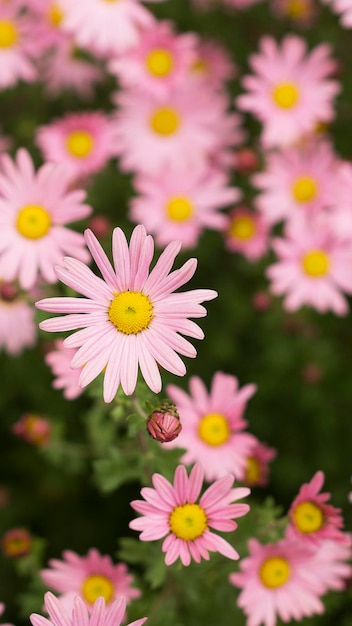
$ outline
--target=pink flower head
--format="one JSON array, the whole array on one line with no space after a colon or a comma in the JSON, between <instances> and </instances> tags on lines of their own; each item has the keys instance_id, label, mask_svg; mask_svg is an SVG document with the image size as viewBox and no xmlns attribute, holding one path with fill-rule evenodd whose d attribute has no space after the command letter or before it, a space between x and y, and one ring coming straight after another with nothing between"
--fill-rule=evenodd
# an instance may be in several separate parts
<instances>
[{"instance_id":1,"label":"pink flower head","mask_svg":"<svg viewBox=\"0 0 352 626\"><path fill-rule=\"evenodd\" d=\"M340 20L342 25L346 28L352 28L352 4L351 0L325 0L325 3L328 4L333 11L340 16Z\"/></svg>"},{"instance_id":2,"label":"pink flower head","mask_svg":"<svg viewBox=\"0 0 352 626\"><path fill-rule=\"evenodd\" d=\"M51 434L51 424L46 418L33 414L26 413L16 422L12 425L12 432L26 441L31 444L39 447L44 446L49 442Z\"/></svg>"},{"instance_id":3,"label":"pink flower head","mask_svg":"<svg viewBox=\"0 0 352 626\"><path fill-rule=\"evenodd\" d=\"M305 28L311 27L316 22L318 15L318 10L319 8L315 0L274 0L271 3L271 8L274 14L279 18L287 18L295 25Z\"/></svg>"},{"instance_id":4,"label":"pink flower head","mask_svg":"<svg viewBox=\"0 0 352 626\"><path fill-rule=\"evenodd\" d=\"M340 591L345 589L349 584L352 574L351 560L352 556L352 542L351 535L347 533L341 533L339 540L335 541L328 539L321 541L314 551L312 562L312 576L317 584L321 587L321 594L325 593L331 590Z\"/></svg>"},{"instance_id":5,"label":"pink flower head","mask_svg":"<svg viewBox=\"0 0 352 626\"><path fill-rule=\"evenodd\" d=\"M12 3L0 3L0 89L14 86L20 80L28 82L35 80L37 73L32 60L34 49L33 41L31 42L29 35L32 25L30 17L20 15L16 6Z\"/></svg>"},{"instance_id":6,"label":"pink flower head","mask_svg":"<svg viewBox=\"0 0 352 626\"><path fill-rule=\"evenodd\" d=\"M195 58L190 67L191 78L203 81L209 86L215 89L222 89L225 83L234 78L237 74L237 68L231 58L229 53L219 42L209 39L198 38Z\"/></svg>"},{"instance_id":7,"label":"pink flower head","mask_svg":"<svg viewBox=\"0 0 352 626\"><path fill-rule=\"evenodd\" d=\"M288 225L286 238L277 238L273 240L273 248L279 260L267 269L267 275L271 282L270 289L276 295L285 295L284 306L288 311L294 311L305 305L312 306L321 313L331 309L336 315L345 315L348 310L348 304L342 292L352 293L352 250L351 245L340 241L333 236L329 227L324 222L303 220L298 219Z\"/></svg>"},{"instance_id":8,"label":"pink flower head","mask_svg":"<svg viewBox=\"0 0 352 626\"><path fill-rule=\"evenodd\" d=\"M162 246L171 242L176 238L182 241L183 246L190 248L195 247L203 229L208 228L216 230L224 230L227 224L227 218L218 211L223 207L239 199L240 193L236 188L227 186L226 177L221 173L207 167L195 168L187 171L179 166L178 168L170 168L165 176L160 179L160 173L139 175L135 181L135 188L141 195L131 201L130 218L137 223L143 223L148 231L155 235L157 245Z\"/></svg>"},{"instance_id":9,"label":"pink flower head","mask_svg":"<svg viewBox=\"0 0 352 626\"><path fill-rule=\"evenodd\" d=\"M230 574L229 580L233 585L242 589L237 602L239 607L242 608L248 620L248 626L275 626L279 617L284 623L293 619L299 621L304 617L324 613L324 607L319 597L321 589L320 582L314 579L315 565L310 552L296 541L282 540L275 544L271 543L262 546L256 539L251 539L248 544L250 556L241 560L240 565L240 572Z\"/></svg>"},{"instance_id":10,"label":"pink flower head","mask_svg":"<svg viewBox=\"0 0 352 626\"><path fill-rule=\"evenodd\" d=\"M49 568L40 571L41 579L48 587L61 594L60 599L62 606L67 606L74 595L80 596L90 611L99 596L103 597L106 605L109 606L118 598L124 597L127 602L141 596L141 591L132 586L134 580L127 567L124 563L114 564L109 555L102 555L98 550L91 548L86 556L80 556L73 551L67 550L63 552L63 560L53 559L49 560Z\"/></svg>"},{"instance_id":11,"label":"pink flower head","mask_svg":"<svg viewBox=\"0 0 352 626\"><path fill-rule=\"evenodd\" d=\"M328 140L312 140L307 143L278 152L269 153L265 170L252 176L252 181L255 187L261 192L256 199L256 205L268 222L272 224L283 219L287 220L294 219L297 214L304 212L308 214L317 213L329 207L334 198L340 164Z\"/></svg>"},{"instance_id":12,"label":"pink flower head","mask_svg":"<svg viewBox=\"0 0 352 626\"><path fill-rule=\"evenodd\" d=\"M60 0L65 16L63 27L72 34L77 45L101 56L109 56L122 53L138 44L141 30L151 27L154 21L152 14L140 4L139 0L74 0Z\"/></svg>"},{"instance_id":13,"label":"pink flower head","mask_svg":"<svg viewBox=\"0 0 352 626\"><path fill-rule=\"evenodd\" d=\"M37 132L37 143L47 160L64 166L71 180L82 178L101 170L114 153L111 122L103 112L92 112L73 114L69 113L63 118L55 121L49 125L40 127Z\"/></svg>"},{"instance_id":14,"label":"pink flower head","mask_svg":"<svg viewBox=\"0 0 352 626\"><path fill-rule=\"evenodd\" d=\"M329 223L332 232L341 240L352 242L352 209L350 200L352 192L352 163L345 161L340 161L336 172L333 172L334 188L333 198L330 200Z\"/></svg>"},{"instance_id":15,"label":"pink flower head","mask_svg":"<svg viewBox=\"0 0 352 626\"><path fill-rule=\"evenodd\" d=\"M53 267L61 261L66 252L84 261L89 260L82 235L66 228L65 224L84 218L90 214L92 208L82 203L86 193L82 190L68 191L68 180L61 166L46 163L36 173L29 153L24 149L20 149L14 162L6 153L0 157L0 275L4 280L11 281L17 279L24 290L33 287L40 276L47 282L52 283L58 281Z\"/></svg>"},{"instance_id":16,"label":"pink flower head","mask_svg":"<svg viewBox=\"0 0 352 626\"><path fill-rule=\"evenodd\" d=\"M324 473L318 470L309 483L302 485L297 496L292 503L289 512L290 524L289 528L295 536L304 541L319 543L323 540L330 539L334 541L345 541L345 536L341 529L343 526L343 520L340 509L325 503L330 499L330 493L319 493L324 483Z\"/></svg>"},{"instance_id":17,"label":"pink flower head","mask_svg":"<svg viewBox=\"0 0 352 626\"><path fill-rule=\"evenodd\" d=\"M305 40L295 35L286 35L280 47L273 38L266 36L260 40L260 53L251 56L250 63L255 75L244 77L243 84L247 92L237 99L238 108L253 113L263 124L262 140L264 147L286 146L298 140L304 135L313 131L317 123L331 121L335 115L333 100L340 89L338 82L327 78L335 71L336 64L330 57L330 47L326 44L318 45L308 56Z\"/></svg>"},{"instance_id":18,"label":"pink flower head","mask_svg":"<svg viewBox=\"0 0 352 626\"><path fill-rule=\"evenodd\" d=\"M226 246L230 251L241 253L250 260L256 260L263 256L268 250L269 243L268 239L269 229L269 224L263 216L244 206L240 206L232 210L229 215L229 221L225 235Z\"/></svg>"},{"instance_id":19,"label":"pink flower head","mask_svg":"<svg viewBox=\"0 0 352 626\"><path fill-rule=\"evenodd\" d=\"M167 394L176 404L182 423L183 429L176 441L164 447L177 447L186 449L186 453L181 457L181 461L186 464L191 464L197 461L203 468L207 482L232 473L237 480L242 480L244 476L248 458L251 454L256 444L256 439L253 435L242 432L248 423L242 417L248 400L255 392L256 386L252 384L246 386L239 390L237 377L218 372L213 377L210 394L201 379L195 376L190 378L190 396L178 387L170 384L167 388Z\"/></svg>"},{"instance_id":20,"label":"pink flower head","mask_svg":"<svg viewBox=\"0 0 352 626\"><path fill-rule=\"evenodd\" d=\"M77 351L76 349L64 347L64 341L60 339L55 342L55 350L48 352L45 357L46 364L50 366L55 377L53 384L54 389L63 389L63 395L67 400L71 400L75 399L82 394L83 390L79 383L79 379L81 372L81 368L73 369L70 365L73 358Z\"/></svg>"},{"instance_id":21,"label":"pink flower head","mask_svg":"<svg viewBox=\"0 0 352 626\"><path fill-rule=\"evenodd\" d=\"M4 556L11 558L20 558L30 553L32 549L32 537L28 531L24 528L11 528L2 536L1 541L1 546Z\"/></svg>"},{"instance_id":22,"label":"pink flower head","mask_svg":"<svg viewBox=\"0 0 352 626\"><path fill-rule=\"evenodd\" d=\"M204 475L200 464L196 464L188 477L185 467L180 465L176 468L173 485L160 474L153 474L152 479L154 488L142 488L141 493L144 499L132 501L131 506L143 516L130 521L129 526L135 530L141 531L140 540L145 541L157 540L167 535L162 545L162 551L166 553L164 562L169 566L179 558L184 565L188 566L193 558L198 564L202 558L209 560L209 551L218 552L230 559L239 559L238 553L228 542L209 529L231 532L237 528L237 523L231 520L245 515L249 509L248 504L232 504L237 500L247 496L251 491L247 488L231 488L234 480L230 474L215 482L206 490L197 503L202 487Z\"/></svg>"},{"instance_id":23,"label":"pink flower head","mask_svg":"<svg viewBox=\"0 0 352 626\"><path fill-rule=\"evenodd\" d=\"M66 347L79 348L71 363L72 367L83 367L79 381L80 386L86 386L106 368L104 378L104 398L107 403L113 399L120 384L127 395L132 394L135 388L139 366L147 385L157 394L161 389L161 379L158 364L177 375L184 376L186 369L177 352L188 357L196 357L196 351L192 344L178 333L200 339L204 336L202 330L189 317L204 317L207 311L199 303L214 298L218 295L214 290L199 289L178 293L173 292L193 276L197 263L196 259L190 259L179 269L169 273L181 246L177 241L168 245L150 273L149 268L153 256L154 246L152 237L146 234L144 227L140 225L133 230L129 247L122 229L116 227L113 232L112 245L115 270L94 235L88 228L85 232L86 242L104 279L98 278L87 266L73 258L65 258L63 267L57 267L57 275L61 281L82 294L86 298L50 298L39 301L36 307L49 312L69 313L64 317L50 319L41 323L41 328L50 332L84 329L65 340Z\"/></svg>"},{"instance_id":24,"label":"pink flower head","mask_svg":"<svg viewBox=\"0 0 352 626\"><path fill-rule=\"evenodd\" d=\"M60 5L61 0L27 0L25 4L27 9L33 17L32 22L32 30L31 35L36 44L37 49L34 53L39 58L51 48L59 45L67 39L67 34L63 32L62 25L64 14Z\"/></svg>"},{"instance_id":25,"label":"pink flower head","mask_svg":"<svg viewBox=\"0 0 352 626\"><path fill-rule=\"evenodd\" d=\"M167 94L171 87L181 81L187 79L188 68L196 59L195 51L196 39L193 34L185 34L179 35L175 34L173 26L171 22L162 21L153 23L149 28L141 32L138 44L123 55L111 60L109 64L109 70L119 78L124 87L137 87L152 93Z\"/></svg>"},{"instance_id":26,"label":"pink flower head","mask_svg":"<svg viewBox=\"0 0 352 626\"><path fill-rule=\"evenodd\" d=\"M25 299L18 294L18 290L13 286L0 281L0 350L3 349L13 356L18 355L26 348L32 347L36 343L37 331L34 319L35 315L34 307L27 303Z\"/></svg>"},{"instance_id":27,"label":"pink flower head","mask_svg":"<svg viewBox=\"0 0 352 626\"><path fill-rule=\"evenodd\" d=\"M117 598L114 602L107 606L103 597L98 597L93 606L90 613L81 597L77 595L73 599L72 611L68 612L51 592L47 592L44 597L46 611L50 618L45 618L40 615L32 613L29 618L33 626L95 626L97 623L100 626L109 626L112 624L115 626L120 626L125 617L126 599L122 597ZM142 626L145 622L147 618L141 618L125 626Z\"/></svg>"},{"instance_id":28,"label":"pink flower head","mask_svg":"<svg viewBox=\"0 0 352 626\"><path fill-rule=\"evenodd\" d=\"M269 464L275 457L277 453L275 449L269 447L265 444L259 441L257 441L250 455L247 459L244 480L245 484L252 486L264 486L268 484Z\"/></svg>"}]
</instances>

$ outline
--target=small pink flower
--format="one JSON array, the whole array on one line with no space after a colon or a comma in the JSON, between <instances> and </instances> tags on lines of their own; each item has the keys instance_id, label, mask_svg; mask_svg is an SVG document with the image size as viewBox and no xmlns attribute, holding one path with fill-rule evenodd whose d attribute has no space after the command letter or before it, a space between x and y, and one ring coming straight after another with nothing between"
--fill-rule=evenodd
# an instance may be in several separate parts
<instances>
[{"instance_id":1,"label":"small pink flower","mask_svg":"<svg viewBox=\"0 0 352 626\"><path fill-rule=\"evenodd\" d=\"M293 535L304 541L321 543L322 540L345 541L345 536L341 529L343 526L343 519L340 510L326 503L330 498L330 493L319 493L324 483L324 473L318 470L309 483L302 485L297 496L292 503L289 512L290 523L289 528Z\"/></svg>"},{"instance_id":2,"label":"small pink flower","mask_svg":"<svg viewBox=\"0 0 352 626\"><path fill-rule=\"evenodd\" d=\"M179 558L184 565L188 566L193 558L197 563L203 558L209 560L209 551L219 552L230 559L239 559L238 553L229 543L209 529L231 532L238 527L232 519L246 515L249 509L248 504L232 504L237 500L247 496L251 491L247 488L232 489L233 476L228 475L212 484L203 494L197 504L203 482L204 475L200 464L195 464L188 478L185 466L179 465L175 472L173 485L160 474L153 474L152 479L154 488L142 488L141 493L144 499L131 502L131 506L143 516L130 521L129 526L135 530L142 531L139 538L143 541L150 541L159 539L167 535L162 545L162 551L166 553L164 562L169 566Z\"/></svg>"},{"instance_id":3,"label":"small pink flower","mask_svg":"<svg viewBox=\"0 0 352 626\"><path fill-rule=\"evenodd\" d=\"M209 39L198 38L196 49L196 54L195 58L190 66L190 73L192 78L198 80L203 81L209 86L215 89L222 89L227 82L234 78L237 74L237 68L228 52L219 42Z\"/></svg>"},{"instance_id":4,"label":"small pink flower","mask_svg":"<svg viewBox=\"0 0 352 626\"><path fill-rule=\"evenodd\" d=\"M254 436L243 431L248 423L242 418L248 399L255 393L256 387L253 383L238 390L238 378L216 371L211 384L210 394L201 379L195 376L190 379L190 396L174 385L167 386L167 394L175 403L181 418L183 429L176 441L166 445L165 448L183 448L187 451L181 458L181 462L187 464L200 463L205 473L206 480L209 481L220 478L228 474L233 474L237 480L242 480L244 476L248 458L252 453L257 441Z\"/></svg>"},{"instance_id":5,"label":"small pink flower","mask_svg":"<svg viewBox=\"0 0 352 626\"><path fill-rule=\"evenodd\" d=\"M177 409L173 403L165 402L150 414L147 420L147 430L150 436L161 443L169 442L178 437L182 429L182 427Z\"/></svg>"},{"instance_id":6,"label":"small pink flower","mask_svg":"<svg viewBox=\"0 0 352 626\"><path fill-rule=\"evenodd\" d=\"M35 322L35 309L20 296L15 288L0 281L0 350L3 349L13 356L19 355L24 349L32 347L35 344L37 336L37 330ZM10 292L9 287L13 289Z\"/></svg>"},{"instance_id":7,"label":"small pink flower","mask_svg":"<svg viewBox=\"0 0 352 626\"><path fill-rule=\"evenodd\" d=\"M308 56L305 40L295 35L287 35L280 46L269 36L263 37L260 42L260 53L250 56L250 64L255 73L244 77L243 84L248 93L239 96L237 100L238 108L253 113L263 124L262 140L264 147L287 146L298 140L304 135L313 131L318 122L330 122L335 116L333 101L340 88L339 83L328 78L336 69L336 64L330 57L330 47L326 44L318 45Z\"/></svg>"},{"instance_id":8,"label":"small pink flower","mask_svg":"<svg viewBox=\"0 0 352 626\"><path fill-rule=\"evenodd\" d=\"M294 25L298 25L299 27L308 28L312 26L317 20L319 14L318 12L319 8L315 0L272 0L270 7L275 16L282 19L288 18Z\"/></svg>"},{"instance_id":9,"label":"small pink flower","mask_svg":"<svg viewBox=\"0 0 352 626\"><path fill-rule=\"evenodd\" d=\"M33 19L31 20L32 28L31 36L36 43L37 48L34 53L39 58L51 48L58 46L67 39L67 34L62 31L62 23L64 19L64 15L60 3L61 0L27 0L25 4L27 10Z\"/></svg>"},{"instance_id":10,"label":"small pink flower","mask_svg":"<svg viewBox=\"0 0 352 626\"><path fill-rule=\"evenodd\" d=\"M229 251L241 253L250 260L253 261L258 259L267 253L269 245L269 224L263 216L251 210L244 206L239 206L232 210L229 215L229 221L226 232L224 233L226 246Z\"/></svg>"},{"instance_id":11,"label":"small pink flower","mask_svg":"<svg viewBox=\"0 0 352 626\"><path fill-rule=\"evenodd\" d=\"M18 81L22 80L27 82L31 82L36 79L37 75L36 69L33 63L33 54L35 50L35 46L34 41L30 39L30 33L32 26L31 18L25 15L20 15L16 6L12 3L0 3L0 88L2 89L16 85Z\"/></svg>"},{"instance_id":12,"label":"small pink flower","mask_svg":"<svg viewBox=\"0 0 352 626\"><path fill-rule=\"evenodd\" d=\"M28 531L24 528L11 528L2 536L1 541L1 545L4 556L11 558L19 558L26 555L30 553L32 549L32 537Z\"/></svg>"},{"instance_id":13,"label":"small pink flower","mask_svg":"<svg viewBox=\"0 0 352 626\"><path fill-rule=\"evenodd\" d=\"M341 533L339 540L324 539L316 548L312 556L312 566L311 575L315 582L320 588L322 594L332 590L337 591L345 590L349 585L352 575L352 568L350 563L352 556L352 539L350 533Z\"/></svg>"},{"instance_id":14,"label":"small pink flower","mask_svg":"<svg viewBox=\"0 0 352 626\"><path fill-rule=\"evenodd\" d=\"M103 555L97 550L91 547L86 556L80 556L73 551L67 550L63 552L63 560L55 559L49 560L49 568L40 570L40 576L45 585L61 594L60 601L62 606L67 606L74 595L79 596L90 611L98 597L102 596L107 606L111 605L118 598L122 597L128 602L141 596L140 590L133 587L134 578L128 571L127 566L123 563L114 564L109 555Z\"/></svg>"},{"instance_id":15,"label":"small pink flower","mask_svg":"<svg viewBox=\"0 0 352 626\"><path fill-rule=\"evenodd\" d=\"M259 441L258 440L246 462L246 467L244 481L248 486L265 486L268 484L269 464L276 456L277 453L275 449L269 447L265 444Z\"/></svg>"},{"instance_id":16,"label":"small pink flower","mask_svg":"<svg viewBox=\"0 0 352 626\"><path fill-rule=\"evenodd\" d=\"M81 368L74 369L70 367L71 362L77 351L75 348L65 348L63 340L60 339L55 342L55 350L48 352L45 356L45 363L50 366L55 377L53 384L54 389L63 389L63 395L67 400L71 400L75 399L82 394L83 390L79 383L79 379L81 372Z\"/></svg>"},{"instance_id":17,"label":"small pink flower","mask_svg":"<svg viewBox=\"0 0 352 626\"><path fill-rule=\"evenodd\" d=\"M46 418L33 414L26 413L16 422L12 425L12 432L16 435L22 438L29 443L38 446L45 446L49 442L51 434L51 424Z\"/></svg>"}]
</instances>

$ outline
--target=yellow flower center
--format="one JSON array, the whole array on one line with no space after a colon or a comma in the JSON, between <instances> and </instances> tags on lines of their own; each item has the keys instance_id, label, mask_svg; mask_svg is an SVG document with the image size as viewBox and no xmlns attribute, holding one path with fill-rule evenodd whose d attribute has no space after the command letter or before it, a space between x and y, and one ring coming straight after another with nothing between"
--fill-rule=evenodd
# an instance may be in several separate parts
<instances>
[{"instance_id":1,"label":"yellow flower center","mask_svg":"<svg viewBox=\"0 0 352 626\"><path fill-rule=\"evenodd\" d=\"M318 187L316 182L313 177L307 176L300 176L294 183L292 187L292 191L294 199L299 202L302 203L308 202L314 199L317 195L318 191Z\"/></svg>"},{"instance_id":2,"label":"yellow flower center","mask_svg":"<svg viewBox=\"0 0 352 626\"><path fill-rule=\"evenodd\" d=\"M69 152L75 157L81 159L86 157L92 152L94 145L94 140L91 134L86 131L74 131L67 136L66 141L66 145Z\"/></svg>"},{"instance_id":3,"label":"yellow flower center","mask_svg":"<svg viewBox=\"0 0 352 626\"><path fill-rule=\"evenodd\" d=\"M230 235L235 239L239 239L245 241L253 238L256 232L256 226L254 220L247 216L241 215L233 217L229 230Z\"/></svg>"},{"instance_id":4,"label":"yellow flower center","mask_svg":"<svg viewBox=\"0 0 352 626\"><path fill-rule=\"evenodd\" d=\"M245 473L245 482L252 484L256 484L259 480L261 476L261 469L260 464L257 458L253 457L247 457L247 465Z\"/></svg>"},{"instance_id":5,"label":"yellow flower center","mask_svg":"<svg viewBox=\"0 0 352 626\"><path fill-rule=\"evenodd\" d=\"M174 65L174 60L172 54L167 50L161 48L159 49L155 49L147 55L145 63L147 68L150 73L158 77L162 78L169 75L173 69Z\"/></svg>"},{"instance_id":6,"label":"yellow flower center","mask_svg":"<svg viewBox=\"0 0 352 626\"><path fill-rule=\"evenodd\" d=\"M185 197L181 196L176 196L167 202L166 208L166 212L168 217L172 220L179 222L183 222L188 220L192 216L194 212L192 203Z\"/></svg>"},{"instance_id":7,"label":"yellow flower center","mask_svg":"<svg viewBox=\"0 0 352 626\"><path fill-rule=\"evenodd\" d=\"M299 99L299 93L297 88L295 84L288 82L287 82L276 85L272 92L272 97L275 103L281 108L286 109L290 109L294 107L297 103Z\"/></svg>"},{"instance_id":8,"label":"yellow flower center","mask_svg":"<svg viewBox=\"0 0 352 626\"><path fill-rule=\"evenodd\" d=\"M186 504L182 506L177 506L172 512L169 519L170 530L179 538L187 541L191 541L202 535L207 528L207 518L204 509L197 504Z\"/></svg>"},{"instance_id":9,"label":"yellow flower center","mask_svg":"<svg viewBox=\"0 0 352 626\"><path fill-rule=\"evenodd\" d=\"M216 413L211 413L204 416L201 420L198 427L198 433L201 439L210 446L219 446L225 443L230 438L230 430L228 420L223 415Z\"/></svg>"},{"instance_id":10,"label":"yellow flower center","mask_svg":"<svg viewBox=\"0 0 352 626\"><path fill-rule=\"evenodd\" d=\"M289 0L287 4L286 11L287 15L293 19L307 17L309 14L309 5L307 0Z\"/></svg>"},{"instance_id":11,"label":"yellow flower center","mask_svg":"<svg viewBox=\"0 0 352 626\"><path fill-rule=\"evenodd\" d=\"M144 294L140 292L133 292L128 291L117 294L111 303L108 312L109 319L119 331L128 334L137 334L148 327L153 317L153 308L149 298Z\"/></svg>"},{"instance_id":12,"label":"yellow flower center","mask_svg":"<svg viewBox=\"0 0 352 626\"><path fill-rule=\"evenodd\" d=\"M84 582L82 586L82 594L84 598L88 603L93 604L98 597L102 596L107 604L111 601L114 595L114 587L111 581L107 577L100 575L90 575Z\"/></svg>"},{"instance_id":13,"label":"yellow flower center","mask_svg":"<svg viewBox=\"0 0 352 626\"><path fill-rule=\"evenodd\" d=\"M328 255L324 251L320 250L314 250L307 253L303 256L302 262L302 266L304 271L307 275L311 277L316 278L324 276L328 273L330 266L330 261Z\"/></svg>"},{"instance_id":14,"label":"yellow flower center","mask_svg":"<svg viewBox=\"0 0 352 626\"><path fill-rule=\"evenodd\" d=\"M163 107L158 109L157 109L151 117L150 122L151 127L156 133L160 135L167 136L171 135L176 132L179 128L181 120L179 114L173 109L169 107Z\"/></svg>"},{"instance_id":15,"label":"yellow flower center","mask_svg":"<svg viewBox=\"0 0 352 626\"><path fill-rule=\"evenodd\" d=\"M294 523L298 530L303 533L313 533L321 529L324 523L324 516L323 512L319 506L314 503L310 501L306 501L298 504L295 508L292 515Z\"/></svg>"},{"instance_id":16,"label":"yellow flower center","mask_svg":"<svg viewBox=\"0 0 352 626\"><path fill-rule=\"evenodd\" d=\"M47 211L40 205L27 205L20 210L18 214L16 224L18 232L24 237L31 239L39 239L45 236L49 230L51 225L51 217Z\"/></svg>"},{"instance_id":17,"label":"yellow flower center","mask_svg":"<svg viewBox=\"0 0 352 626\"><path fill-rule=\"evenodd\" d=\"M31 547L31 542L29 537L24 532L22 537L21 535L10 537L3 539L3 550L6 556L10 557L14 557L23 555L29 552Z\"/></svg>"},{"instance_id":18,"label":"yellow flower center","mask_svg":"<svg viewBox=\"0 0 352 626\"><path fill-rule=\"evenodd\" d=\"M60 25L62 23L64 15L63 12L59 6L54 2L50 5L48 15L49 21L52 25L56 27Z\"/></svg>"},{"instance_id":19,"label":"yellow flower center","mask_svg":"<svg viewBox=\"0 0 352 626\"><path fill-rule=\"evenodd\" d=\"M18 39L18 31L15 25L11 21L7 20L0 20L0 48L9 48L15 45Z\"/></svg>"},{"instance_id":20,"label":"yellow flower center","mask_svg":"<svg viewBox=\"0 0 352 626\"><path fill-rule=\"evenodd\" d=\"M274 589L279 587L285 584L289 578L291 573L291 569L289 564L287 560L281 557L268 557L262 564L259 571L259 576L261 581L266 587L270 589Z\"/></svg>"}]
</instances>

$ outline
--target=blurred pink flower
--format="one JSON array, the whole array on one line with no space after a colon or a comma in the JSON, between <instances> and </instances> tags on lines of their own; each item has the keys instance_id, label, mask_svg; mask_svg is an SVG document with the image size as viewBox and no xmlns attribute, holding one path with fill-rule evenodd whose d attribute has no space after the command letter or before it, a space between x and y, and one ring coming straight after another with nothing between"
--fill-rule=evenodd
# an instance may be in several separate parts
<instances>
[{"instance_id":1,"label":"blurred pink flower","mask_svg":"<svg viewBox=\"0 0 352 626\"><path fill-rule=\"evenodd\" d=\"M342 25L346 28L352 28L352 0L324 0L324 3L329 5L334 12L340 16L340 20Z\"/></svg>"},{"instance_id":2,"label":"blurred pink flower","mask_svg":"<svg viewBox=\"0 0 352 626\"><path fill-rule=\"evenodd\" d=\"M32 17L32 30L31 35L36 43L35 55L39 58L51 48L59 45L63 42L67 40L67 35L62 29L62 23L64 18L64 14L60 4L61 0L26 0L25 7Z\"/></svg>"},{"instance_id":3,"label":"blurred pink flower","mask_svg":"<svg viewBox=\"0 0 352 626\"><path fill-rule=\"evenodd\" d=\"M32 549L32 536L25 528L21 528L12 528L5 532L1 539L1 546L4 556L10 558L20 558L30 553Z\"/></svg>"},{"instance_id":4,"label":"blurred pink flower","mask_svg":"<svg viewBox=\"0 0 352 626\"><path fill-rule=\"evenodd\" d=\"M339 541L325 539L318 545L313 554L311 565L311 574L313 579L321 588L322 594L332 590L341 591L347 588L350 582L352 575L351 559L352 557L352 542L350 533L341 533L345 537L341 537Z\"/></svg>"},{"instance_id":5,"label":"blurred pink flower","mask_svg":"<svg viewBox=\"0 0 352 626\"><path fill-rule=\"evenodd\" d=\"M198 80L203 81L209 86L215 89L222 89L225 83L234 78L237 74L237 68L231 57L230 53L217 41L209 39L205 39L198 37L196 48L196 56L190 67L191 78Z\"/></svg>"},{"instance_id":6,"label":"blurred pink flower","mask_svg":"<svg viewBox=\"0 0 352 626\"><path fill-rule=\"evenodd\" d=\"M2 283L0 279L0 352L3 348L9 354L13 356L19 355L25 348L30 348L35 344L37 336L37 328L35 322L35 311L34 307L27 303L25 299L19 295L16 287L9 293L6 283Z\"/></svg>"},{"instance_id":7,"label":"blurred pink flower","mask_svg":"<svg viewBox=\"0 0 352 626\"><path fill-rule=\"evenodd\" d=\"M5 611L5 604L1 602L0 603L0 617ZM12 624L6 623L1 623L1 625L0 626L13 626Z\"/></svg>"},{"instance_id":8,"label":"blurred pink flower","mask_svg":"<svg viewBox=\"0 0 352 626\"><path fill-rule=\"evenodd\" d=\"M188 477L185 467L180 465L176 468L173 485L161 475L156 473L151 476L154 488L144 488L140 491L144 499L131 501L131 506L143 516L130 521L130 528L141 531L140 540L151 541L159 539L167 535L162 545L162 551L166 553L164 562L169 566L179 558L184 565L188 566L193 558L198 564L202 558L209 560L209 551L219 552L231 560L240 558L237 552L225 539L209 530L214 529L219 531L232 532L237 528L237 523L231 520L248 514L249 508L248 504L232 504L237 500L247 496L251 491L247 488L232 489L234 478L229 475L215 482L206 490L197 503L202 488L204 475L200 464L196 464Z\"/></svg>"},{"instance_id":9,"label":"blurred pink flower","mask_svg":"<svg viewBox=\"0 0 352 626\"><path fill-rule=\"evenodd\" d=\"M249 456L246 460L246 467L243 481L249 486L264 486L268 484L269 464L276 456L277 452L274 448L270 448L265 444L259 441L257 441Z\"/></svg>"},{"instance_id":10,"label":"blurred pink flower","mask_svg":"<svg viewBox=\"0 0 352 626\"><path fill-rule=\"evenodd\" d=\"M252 261L259 259L268 252L269 244L269 225L264 216L251 210L244 206L238 206L229 213L229 221L224 235L227 249L233 252L239 252Z\"/></svg>"},{"instance_id":11,"label":"blurred pink flower","mask_svg":"<svg viewBox=\"0 0 352 626\"><path fill-rule=\"evenodd\" d=\"M51 434L51 424L47 419L35 414L27 413L22 415L20 419L12 425L12 432L29 443L39 447L47 445L50 440Z\"/></svg>"},{"instance_id":12,"label":"blurred pink flower","mask_svg":"<svg viewBox=\"0 0 352 626\"><path fill-rule=\"evenodd\" d=\"M30 33L32 26L31 18L20 14L15 3L0 3L0 89L2 89L13 86L20 80L28 82L35 80L37 76L37 72L32 59L35 48L34 41L30 39Z\"/></svg>"},{"instance_id":13,"label":"blurred pink flower","mask_svg":"<svg viewBox=\"0 0 352 626\"><path fill-rule=\"evenodd\" d=\"M82 394L83 390L79 383L79 379L82 368L73 369L70 365L73 358L77 351L75 348L65 348L63 340L60 339L55 342L55 349L47 353L44 358L47 365L49 365L55 378L53 382L53 387L56 389L63 389L63 395L67 400L71 400L75 399Z\"/></svg>"}]
</instances>

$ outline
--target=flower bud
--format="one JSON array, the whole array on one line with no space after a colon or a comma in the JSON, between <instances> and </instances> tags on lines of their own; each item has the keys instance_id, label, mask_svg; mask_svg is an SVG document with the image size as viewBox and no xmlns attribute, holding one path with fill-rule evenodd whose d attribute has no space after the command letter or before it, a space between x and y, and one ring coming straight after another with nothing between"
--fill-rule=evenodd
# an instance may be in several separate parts
<instances>
[{"instance_id":1,"label":"flower bud","mask_svg":"<svg viewBox=\"0 0 352 626\"><path fill-rule=\"evenodd\" d=\"M155 409L147 419L147 429L150 436L161 443L173 441L179 434L181 432L182 428L178 412L175 405L170 402L163 402L159 408Z\"/></svg>"},{"instance_id":2,"label":"flower bud","mask_svg":"<svg viewBox=\"0 0 352 626\"><path fill-rule=\"evenodd\" d=\"M1 540L1 545L4 555L10 558L15 558L24 556L30 552L32 547L32 538L30 534L26 529L22 528L12 528L6 532L3 536Z\"/></svg>"}]
</instances>

